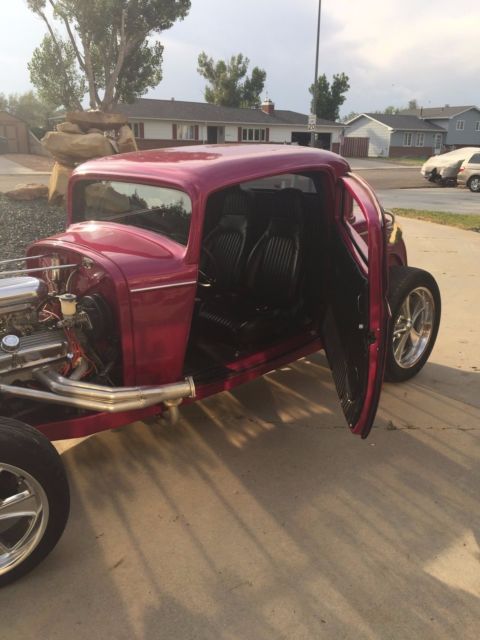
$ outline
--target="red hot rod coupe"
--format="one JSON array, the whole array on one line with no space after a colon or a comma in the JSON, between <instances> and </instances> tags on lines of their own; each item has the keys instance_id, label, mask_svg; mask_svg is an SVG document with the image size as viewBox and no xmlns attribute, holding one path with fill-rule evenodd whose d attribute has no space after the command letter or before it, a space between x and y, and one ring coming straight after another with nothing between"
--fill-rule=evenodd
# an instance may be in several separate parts
<instances>
[{"instance_id":1,"label":"red hot rod coupe","mask_svg":"<svg viewBox=\"0 0 480 640\"><path fill-rule=\"evenodd\" d=\"M403 237L392 215L383 211L369 185L349 172L348 162L333 153L300 147L248 144L185 147L128 154L86 162L75 170L69 185L67 231L32 244L24 258L2 261L0 277L0 586L12 581L38 564L56 544L68 519L69 490L61 459L49 440L79 437L114 428L167 410L173 416L181 402L205 397L253 379L277 367L324 348L349 428L364 439L372 428L383 379L402 382L417 373L425 363L435 342L440 316L440 295L434 278L423 270L408 267Z\"/></svg>"}]
</instances>

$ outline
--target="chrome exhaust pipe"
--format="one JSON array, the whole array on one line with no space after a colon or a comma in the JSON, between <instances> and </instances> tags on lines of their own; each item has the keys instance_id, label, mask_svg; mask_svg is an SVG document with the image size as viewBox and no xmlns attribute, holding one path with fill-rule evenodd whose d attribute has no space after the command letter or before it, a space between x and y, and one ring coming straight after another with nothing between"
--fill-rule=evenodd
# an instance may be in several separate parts
<instances>
[{"instance_id":1,"label":"chrome exhaust pipe","mask_svg":"<svg viewBox=\"0 0 480 640\"><path fill-rule=\"evenodd\" d=\"M50 391L0 384L0 394L42 402L67 406L98 412L120 413L120 412L137 410L164 403L168 406L189 397L195 397L195 387L192 377L187 377L184 381L157 386L122 387L114 388L67 379L50 369L38 370L34 372L35 378Z\"/></svg>"}]
</instances>

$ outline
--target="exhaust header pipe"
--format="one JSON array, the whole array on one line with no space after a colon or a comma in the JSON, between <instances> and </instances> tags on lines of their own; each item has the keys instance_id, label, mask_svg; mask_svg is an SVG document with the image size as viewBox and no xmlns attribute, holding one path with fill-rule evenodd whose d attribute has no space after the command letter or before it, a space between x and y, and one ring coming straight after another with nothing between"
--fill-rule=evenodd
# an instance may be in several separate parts
<instances>
[{"instance_id":1,"label":"exhaust header pipe","mask_svg":"<svg viewBox=\"0 0 480 640\"><path fill-rule=\"evenodd\" d=\"M141 409L163 403L170 405L175 405L185 398L195 397L195 387L192 377L187 377L184 381L157 386L120 387L114 388L65 378L52 369L39 369L34 372L34 376L48 391L9 385L0 384L0 394L42 402L67 406L98 412L117 413Z\"/></svg>"}]
</instances>

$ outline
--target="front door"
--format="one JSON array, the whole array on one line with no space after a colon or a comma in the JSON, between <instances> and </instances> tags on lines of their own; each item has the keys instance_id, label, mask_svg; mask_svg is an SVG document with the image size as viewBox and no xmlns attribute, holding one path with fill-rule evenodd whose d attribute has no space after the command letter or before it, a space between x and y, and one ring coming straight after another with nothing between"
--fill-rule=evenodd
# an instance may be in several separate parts
<instances>
[{"instance_id":1,"label":"front door","mask_svg":"<svg viewBox=\"0 0 480 640\"><path fill-rule=\"evenodd\" d=\"M215 126L208 126L207 129L207 140L208 144L217 144L218 140L218 128Z\"/></svg>"},{"instance_id":2,"label":"front door","mask_svg":"<svg viewBox=\"0 0 480 640\"><path fill-rule=\"evenodd\" d=\"M382 211L369 186L357 176L350 175L341 180L338 196L337 209L329 243L330 253L328 257L330 278L327 305L322 328L325 350L345 416L352 432L365 438L372 427L378 404L382 384L387 334L388 308L386 301L387 279L386 254ZM355 207L365 219L365 230L361 235L353 228Z\"/></svg>"}]
</instances>

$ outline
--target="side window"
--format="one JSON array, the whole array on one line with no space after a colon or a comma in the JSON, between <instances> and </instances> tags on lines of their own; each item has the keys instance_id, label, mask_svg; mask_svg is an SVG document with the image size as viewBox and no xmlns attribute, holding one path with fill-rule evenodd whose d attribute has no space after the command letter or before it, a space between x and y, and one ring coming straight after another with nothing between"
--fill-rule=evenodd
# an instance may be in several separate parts
<instances>
[{"instance_id":1,"label":"side window","mask_svg":"<svg viewBox=\"0 0 480 640\"><path fill-rule=\"evenodd\" d=\"M477 153L472 156L468 162L474 164L480 164L480 153Z\"/></svg>"}]
</instances>

